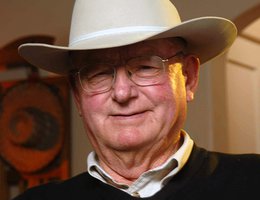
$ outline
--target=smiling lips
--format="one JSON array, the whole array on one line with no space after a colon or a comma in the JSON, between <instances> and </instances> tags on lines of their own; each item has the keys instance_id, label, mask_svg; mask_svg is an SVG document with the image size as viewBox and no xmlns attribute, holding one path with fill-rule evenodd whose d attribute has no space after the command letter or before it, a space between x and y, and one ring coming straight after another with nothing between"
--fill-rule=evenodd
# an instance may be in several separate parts
<instances>
[{"instance_id":1,"label":"smiling lips","mask_svg":"<svg viewBox=\"0 0 260 200\"><path fill-rule=\"evenodd\" d=\"M122 120L133 119L142 117L148 112L146 111L140 111L142 112L136 112L127 114L123 113L110 115L115 119L118 120Z\"/></svg>"}]
</instances>

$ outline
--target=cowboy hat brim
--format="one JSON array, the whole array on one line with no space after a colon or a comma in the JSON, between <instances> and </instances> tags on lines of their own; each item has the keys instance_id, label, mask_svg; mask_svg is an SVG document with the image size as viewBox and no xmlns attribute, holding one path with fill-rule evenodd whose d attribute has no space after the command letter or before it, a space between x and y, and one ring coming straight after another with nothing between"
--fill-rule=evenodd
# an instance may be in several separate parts
<instances>
[{"instance_id":1,"label":"cowboy hat brim","mask_svg":"<svg viewBox=\"0 0 260 200\"><path fill-rule=\"evenodd\" d=\"M202 64L225 52L233 43L237 35L237 30L235 25L230 20L219 17L210 17L202 17L189 20L182 22L178 25L166 28L161 26L157 29L152 29L148 27L131 27L131 29L126 28L118 30L112 30L104 32L100 32L82 40L74 45L67 47L37 43L29 43L21 45L18 49L20 55L33 65L54 73L65 75L74 68L70 64L69 51L86 50L101 49L118 47L132 44L146 40L173 37L181 37L187 41L187 52L194 54L198 56Z\"/></svg>"}]
</instances>

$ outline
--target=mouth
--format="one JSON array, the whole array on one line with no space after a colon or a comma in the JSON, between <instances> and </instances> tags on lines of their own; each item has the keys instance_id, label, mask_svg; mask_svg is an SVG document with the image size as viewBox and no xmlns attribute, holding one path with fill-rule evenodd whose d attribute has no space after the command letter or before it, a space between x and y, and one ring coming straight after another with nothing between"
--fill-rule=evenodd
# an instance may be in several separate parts
<instances>
[{"instance_id":1,"label":"mouth","mask_svg":"<svg viewBox=\"0 0 260 200\"><path fill-rule=\"evenodd\" d=\"M113 114L111 116L116 119L123 119L121 120L126 119L124 120L129 119L133 119L137 118L144 117L144 115L148 112L146 111L142 111L140 112L125 113L121 113Z\"/></svg>"}]
</instances>

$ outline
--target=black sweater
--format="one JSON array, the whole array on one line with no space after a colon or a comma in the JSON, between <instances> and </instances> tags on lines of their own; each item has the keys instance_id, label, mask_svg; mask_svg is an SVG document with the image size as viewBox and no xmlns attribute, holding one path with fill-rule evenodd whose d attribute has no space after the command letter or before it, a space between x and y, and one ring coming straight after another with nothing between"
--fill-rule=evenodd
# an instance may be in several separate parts
<instances>
[{"instance_id":1,"label":"black sweater","mask_svg":"<svg viewBox=\"0 0 260 200\"><path fill-rule=\"evenodd\" d=\"M173 177L163 189L151 197L142 199L151 200L216 200L242 200L260 199L260 155L253 154L235 155L214 152L210 152L204 149L194 146L191 156L188 162L178 174ZM107 185L92 177L87 173L83 173L63 182L57 183L50 183L33 188L28 190L23 194L13 200L115 200L138 199L140 198L133 197L122 191L111 186Z\"/></svg>"}]
</instances>

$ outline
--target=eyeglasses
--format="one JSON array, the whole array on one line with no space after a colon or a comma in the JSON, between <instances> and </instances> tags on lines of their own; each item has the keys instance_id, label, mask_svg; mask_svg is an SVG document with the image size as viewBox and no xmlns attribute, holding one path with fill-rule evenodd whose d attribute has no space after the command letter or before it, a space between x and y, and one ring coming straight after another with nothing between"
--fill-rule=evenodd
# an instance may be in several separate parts
<instances>
[{"instance_id":1,"label":"eyeglasses","mask_svg":"<svg viewBox=\"0 0 260 200\"><path fill-rule=\"evenodd\" d=\"M172 64L178 62L177 58L184 55L183 52L179 52L174 55L166 59L162 59L161 57L157 56L142 56L133 58L127 61L125 65L125 70L128 77L132 82L139 86L149 86L163 83L163 76L165 73L165 63L169 63ZM77 73L79 80L80 84L84 91L91 94L96 94L103 93L109 91L112 87L115 81L117 72L116 67L111 64L107 63L94 63L84 67L80 68Z\"/></svg>"}]
</instances>

